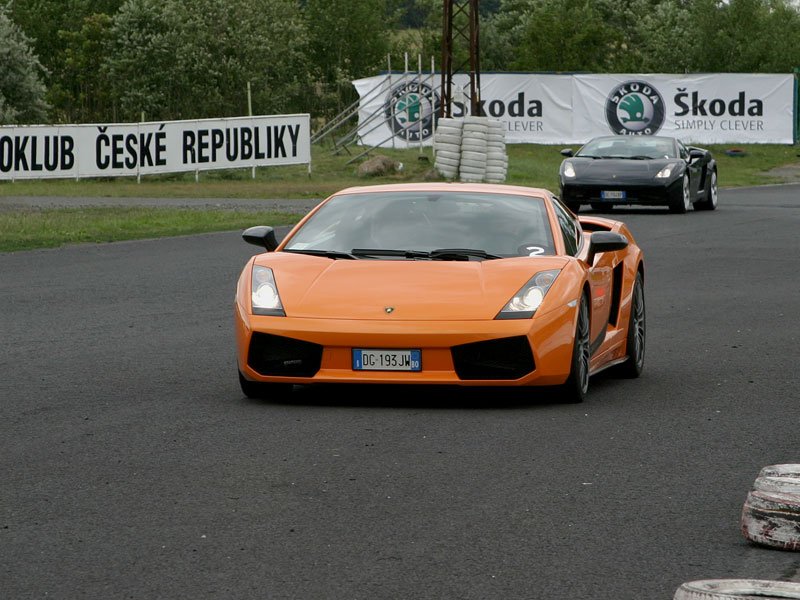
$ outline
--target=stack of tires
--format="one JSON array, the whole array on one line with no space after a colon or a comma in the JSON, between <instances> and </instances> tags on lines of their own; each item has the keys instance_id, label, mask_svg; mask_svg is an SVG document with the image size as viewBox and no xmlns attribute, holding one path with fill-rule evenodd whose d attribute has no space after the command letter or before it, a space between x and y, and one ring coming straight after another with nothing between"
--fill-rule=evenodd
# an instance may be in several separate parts
<instances>
[{"instance_id":1,"label":"stack of tires","mask_svg":"<svg viewBox=\"0 0 800 600\"><path fill-rule=\"evenodd\" d=\"M781 549L800 551L800 464L778 464L764 467L760 472L746 498L741 515L741 530L746 538L756 543Z\"/></svg>"},{"instance_id":2,"label":"stack of tires","mask_svg":"<svg viewBox=\"0 0 800 600\"><path fill-rule=\"evenodd\" d=\"M453 118L439 118L434 138L435 164L436 170L444 177L451 180L456 179L459 173L460 160L461 156L462 120Z\"/></svg>"},{"instance_id":3,"label":"stack of tires","mask_svg":"<svg viewBox=\"0 0 800 600\"><path fill-rule=\"evenodd\" d=\"M434 137L435 161L435 168L444 177L451 180L458 178L463 182L485 182L500 183L505 182L508 162L505 145L505 137L502 123L485 117L474 117L468 116L463 119L445 118L439 119Z\"/></svg>"},{"instance_id":4,"label":"stack of tires","mask_svg":"<svg viewBox=\"0 0 800 600\"><path fill-rule=\"evenodd\" d=\"M462 133L461 148L461 161L459 169L459 176L461 181L470 183L481 182L485 179L487 162L488 119L481 117L465 117Z\"/></svg>"},{"instance_id":5,"label":"stack of tires","mask_svg":"<svg viewBox=\"0 0 800 600\"><path fill-rule=\"evenodd\" d=\"M487 162L485 180L491 183L503 183L506 179L508 163L505 140L504 128L501 121L493 120L488 120L489 127L487 139Z\"/></svg>"},{"instance_id":6,"label":"stack of tires","mask_svg":"<svg viewBox=\"0 0 800 600\"><path fill-rule=\"evenodd\" d=\"M762 468L747 496L741 515L741 529L745 537L752 542L762 545L783 550L800 551L800 464L774 464ZM745 579L712 579L686 582L679 587L672 600L744 600L757 597L764 600L793 599L800 600L800 582Z\"/></svg>"}]
</instances>

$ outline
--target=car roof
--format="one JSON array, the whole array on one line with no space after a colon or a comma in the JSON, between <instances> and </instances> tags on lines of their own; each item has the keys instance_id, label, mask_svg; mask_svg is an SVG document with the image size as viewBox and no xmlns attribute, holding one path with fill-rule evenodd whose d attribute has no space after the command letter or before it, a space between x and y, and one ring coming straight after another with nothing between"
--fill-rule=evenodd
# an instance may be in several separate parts
<instances>
[{"instance_id":1,"label":"car roof","mask_svg":"<svg viewBox=\"0 0 800 600\"><path fill-rule=\"evenodd\" d=\"M548 198L552 193L543 188L532 187L503 184L471 183L453 182L449 183L443 182L423 182L419 183L407 183L383 184L364 186L354 186L337 191L334 195L370 193L401 192L405 191L418 192L451 192L455 193L462 192L477 192L493 194L517 194Z\"/></svg>"},{"instance_id":2,"label":"car roof","mask_svg":"<svg viewBox=\"0 0 800 600\"><path fill-rule=\"evenodd\" d=\"M606 135L594 137L586 143L605 140L612 140L639 141L643 139L663 140L671 142L677 141L677 139L671 136L655 135Z\"/></svg>"}]
</instances>

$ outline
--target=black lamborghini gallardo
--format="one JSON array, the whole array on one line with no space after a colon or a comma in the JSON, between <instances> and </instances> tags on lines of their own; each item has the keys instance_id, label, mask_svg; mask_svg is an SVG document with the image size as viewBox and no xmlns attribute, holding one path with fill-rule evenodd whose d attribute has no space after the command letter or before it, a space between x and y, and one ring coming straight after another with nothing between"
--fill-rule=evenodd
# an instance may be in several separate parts
<instances>
[{"instance_id":1,"label":"black lamborghini gallardo","mask_svg":"<svg viewBox=\"0 0 800 600\"><path fill-rule=\"evenodd\" d=\"M717 205L717 164L709 150L685 145L680 140L665 136L612 135L593 138L574 153L571 148L560 151L565 157L560 167L560 186L561 200L576 214L582 205L589 205L598 211L617 205L640 205L667 206L671 212L683 213L692 208L696 210L714 210Z\"/></svg>"}]
</instances>

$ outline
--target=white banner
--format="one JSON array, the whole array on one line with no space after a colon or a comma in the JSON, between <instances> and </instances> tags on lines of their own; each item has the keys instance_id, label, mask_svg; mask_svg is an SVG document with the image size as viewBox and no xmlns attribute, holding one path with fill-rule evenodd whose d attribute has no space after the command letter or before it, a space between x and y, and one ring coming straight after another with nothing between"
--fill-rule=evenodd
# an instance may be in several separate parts
<instances>
[{"instance_id":1,"label":"white banner","mask_svg":"<svg viewBox=\"0 0 800 600\"><path fill-rule=\"evenodd\" d=\"M0 127L0 180L25 179L132 176L151 174L310 163L310 117L306 114L122 124Z\"/></svg>"},{"instance_id":2,"label":"white banner","mask_svg":"<svg viewBox=\"0 0 800 600\"><path fill-rule=\"evenodd\" d=\"M793 143L794 87L793 76L776 74L625 75L481 74L481 104L484 114L504 122L508 143L570 144L583 143L593 136L612 134L662 134L677 137L687 143L706 144L737 143ZM431 142L440 100L439 88L441 75L390 74L354 81L360 97L358 136L361 144L388 147L413 147ZM455 75L453 84L453 116L460 117L469 113L469 79L467 75Z\"/></svg>"}]
</instances>

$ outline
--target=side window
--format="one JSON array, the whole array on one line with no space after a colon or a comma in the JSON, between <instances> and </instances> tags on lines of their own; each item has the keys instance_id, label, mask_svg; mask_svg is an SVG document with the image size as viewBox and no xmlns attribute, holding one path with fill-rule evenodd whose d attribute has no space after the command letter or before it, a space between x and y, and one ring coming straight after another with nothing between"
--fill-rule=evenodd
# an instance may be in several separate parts
<instances>
[{"instance_id":1,"label":"side window","mask_svg":"<svg viewBox=\"0 0 800 600\"><path fill-rule=\"evenodd\" d=\"M579 224L575 218L562 206L558 200L554 199L553 204L565 244L565 248L568 255L575 256L578 252L581 233L581 229Z\"/></svg>"},{"instance_id":2,"label":"side window","mask_svg":"<svg viewBox=\"0 0 800 600\"><path fill-rule=\"evenodd\" d=\"M679 141L678 140L679 154L680 158L684 159L684 160L688 159L689 155L689 154L688 150L684 144Z\"/></svg>"}]
</instances>

